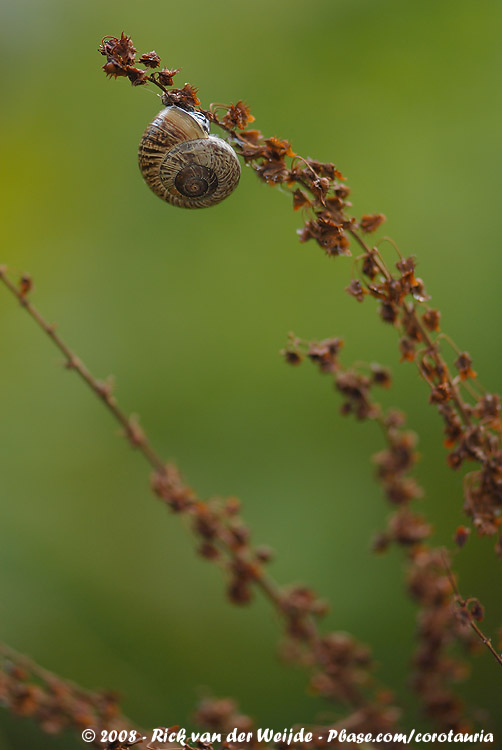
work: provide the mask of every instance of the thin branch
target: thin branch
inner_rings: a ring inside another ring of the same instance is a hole
[[[468,607],[470,600],[466,600],[461,596],[455,579],[448,564],[444,551],[442,553],[443,563],[447,573],[449,581],[455,596],[455,602],[462,613],[463,622],[467,621],[469,625],[481,641],[488,649],[498,663],[502,666],[502,656],[494,647],[490,638],[486,636],[474,620],[473,616]]]

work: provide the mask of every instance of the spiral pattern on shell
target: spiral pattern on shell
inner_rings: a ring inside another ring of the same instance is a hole
[[[229,195],[237,186],[241,171],[238,159],[233,149],[221,138],[209,134],[209,124],[205,117],[199,113],[191,113],[177,106],[168,106],[159,113],[146,129],[140,142],[138,156],[140,169],[147,184],[160,198],[176,206],[187,208],[202,208],[217,204]]]

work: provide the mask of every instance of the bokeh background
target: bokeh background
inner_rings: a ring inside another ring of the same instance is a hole
[[[127,31],[141,52],[156,49],[166,66],[183,68],[178,80],[196,85],[204,105],[246,99],[262,132],[288,138],[298,153],[336,163],[349,178],[356,215],[380,210],[389,217],[386,229],[406,252],[419,255],[419,270],[451,336],[472,354],[486,388],[499,390],[502,256],[500,251],[502,6],[498,2],[458,0],[316,0],[151,2],[20,0],[2,5],[1,207],[2,262],[35,278],[34,300],[97,376],[116,375],[118,397],[126,411],[137,413],[160,453],[178,462],[188,481],[203,495],[239,495],[256,541],[270,544],[278,553],[271,572],[283,582],[308,582],[332,602],[327,627],[349,630],[373,646],[382,678],[401,694],[410,725],[424,726],[407,685],[415,610],[402,591],[403,565],[399,551],[377,559],[368,551],[372,534],[384,526],[388,510],[372,478],[370,455],[380,448],[378,428],[342,419],[330,382],[308,366],[288,369],[278,354],[290,330],[307,339],[338,335],[346,340],[345,360],[375,360],[394,367],[396,384],[385,400],[403,408],[421,439],[419,477],[428,489],[423,508],[436,527],[435,542],[450,544],[453,530],[463,521],[461,479],[446,468],[439,417],[427,404],[427,390],[410,365],[399,364],[394,331],[380,323],[371,300],[360,306],[342,291],[350,279],[351,261],[328,259],[314,243],[299,245],[294,231],[302,224],[287,195],[263,184],[246,168],[234,196],[209,211],[185,212],[165,205],[146,188],[137,169],[136,151],[141,132],[160,107],[155,91],[105,79],[97,46],[102,36]],[[194,554],[192,542],[176,518],[149,494],[147,467],[119,436],[114,422],[4,291],[0,295],[1,522],[0,533],[0,637],[47,667],[90,687],[112,687],[122,692],[124,711],[146,726],[188,723],[197,700],[206,692],[235,698],[263,726],[282,727],[336,714],[305,691],[305,674],[277,659],[278,622],[264,601],[239,610],[227,604],[219,570]],[[501,575],[490,540],[473,538],[457,560],[463,593],[478,595],[488,608],[486,629],[494,632],[500,622]],[[473,662],[471,681],[460,689],[479,709],[495,712],[500,693],[500,671],[486,652]],[[26,721],[0,713],[0,747],[77,748],[83,744],[73,737],[45,738]]]

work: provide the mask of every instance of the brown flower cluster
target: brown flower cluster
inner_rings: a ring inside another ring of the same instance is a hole
[[[214,698],[206,697],[200,702],[194,715],[194,719],[196,724],[210,731],[228,735],[232,730],[236,729],[238,734],[243,733],[251,733],[251,742],[240,743],[224,742],[223,747],[227,750],[236,750],[243,745],[250,750],[259,746],[255,732],[255,723],[251,718],[240,711],[235,701],[230,698]]]
[[[348,232],[355,224],[354,219],[346,217],[345,210],[351,205],[348,201],[349,189],[344,183],[344,177],[334,164],[301,157],[294,152],[289,142],[275,137],[265,138],[259,130],[243,130],[244,124],[242,120],[237,126],[240,130],[236,129],[233,118],[227,115],[220,121],[214,112],[211,120],[231,134],[233,144],[236,150],[264,182],[270,185],[281,185],[292,192],[294,210],[302,209],[311,216],[299,232],[300,241],[304,242],[313,239],[324,249],[327,255],[350,255]],[[367,232],[373,219],[374,229],[384,218],[381,214],[379,218],[367,217]],[[245,112],[250,115],[247,107]]]
[[[394,732],[398,716],[389,701],[391,696],[382,690],[376,697],[374,705],[366,705],[349,716],[335,723],[303,727],[313,734],[312,741],[300,742],[295,741],[274,743],[273,747],[277,750],[323,750],[327,748],[343,750],[347,742],[328,741],[329,731],[344,729],[348,732],[366,735],[370,732],[376,735],[380,733]],[[233,750],[261,748],[266,749],[264,744],[258,742],[255,732],[255,722],[249,717],[239,711],[236,703],[231,699],[204,698],[201,702],[194,716],[196,723],[208,730],[224,734],[236,727],[238,732],[252,733],[249,741],[235,743],[224,742],[221,750]],[[401,743],[386,742],[387,747],[402,747]],[[301,728],[293,726],[293,731]]]
[[[413,660],[414,670],[412,682],[423,703],[426,714],[444,730],[467,731],[466,707],[452,689],[452,684],[466,676],[466,668],[462,661],[451,653],[456,641],[473,648],[477,634],[475,622],[483,618],[482,606],[475,600],[475,607],[462,606],[460,611],[455,605],[456,582],[449,570],[449,564],[444,552],[429,546],[428,541],[432,531],[424,516],[411,508],[412,502],[422,497],[423,491],[411,474],[418,459],[415,434],[406,429],[404,414],[393,409],[384,410],[373,398],[373,388],[390,386],[391,380],[389,371],[375,364],[368,367],[367,372],[353,368],[345,368],[338,357],[344,342],[337,338],[316,342],[305,342],[292,335],[283,355],[288,363],[296,365],[306,358],[318,367],[321,373],[330,375],[342,399],[341,414],[352,415],[359,420],[371,420],[378,423],[384,436],[386,447],[374,456],[377,479],[394,511],[389,518],[386,530],[375,538],[374,547],[375,552],[383,552],[393,543],[403,548],[408,562],[407,581],[408,592],[419,605],[417,624],[418,645]]]
[[[109,36],[103,38],[98,50],[107,60],[103,67],[104,71],[109,78],[127,77],[133,86],[140,86],[152,83],[162,90],[164,104],[176,104],[181,107],[194,108],[201,106],[194,89],[188,82],[182,89],[171,89],[168,93],[167,88],[172,86],[174,77],[181,69],[160,68],[161,64],[161,59],[155,51],[142,54],[137,61],[136,57],[137,51],[130,37],[123,32],[120,38]],[[141,64],[145,69],[136,67]],[[154,69],[156,72],[147,72]]]
[[[132,85],[143,85],[148,82],[146,71],[135,66],[136,60],[136,49],[133,45],[131,38],[122,33],[120,39],[112,36],[103,38],[98,50],[103,55],[108,59],[102,67],[107,76],[115,78],[122,76],[127,77],[130,81]],[[160,60],[154,51],[146,55],[142,55],[138,62],[146,67],[157,67],[159,63],[155,60]]]
[[[239,504],[236,498],[202,501],[183,483],[176,468],[169,465],[165,473],[155,472],[152,481],[153,490],[174,512],[187,514],[191,518],[192,531],[200,541],[198,551],[205,558],[219,563],[228,573],[227,593],[230,601],[238,605],[248,604],[252,600],[254,588],[259,588],[272,602],[283,620],[286,638],[282,651],[285,657],[308,668],[311,673],[311,687],[314,692],[328,698],[359,707],[365,699],[361,688],[371,688],[372,662],[368,648],[343,633],[320,634],[317,621],[328,613],[328,605],[309,587],[301,585],[279,587],[265,572],[263,567],[271,558],[271,550],[262,546],[253,547],[250,543],[250,534],[239,515]]]
[[[4,644],[0,644],[0,704],[7,707],[13,714],[32,719],[38,723],[44,731],[50,734],[58,734],[68,729],[73,729],[80,733],[86,728],[93,727],[98,734],[93,747],[112,747],[101,742],[100,732],[107,729],[128,730],[137,729],[120,713],[116,695],[106,692],[94,692],[88,691],[42,668],[23,655],[19,654]]]
[[[240,100],[235,104],[231,104],[228,108],[223,120],[224,125],[228,128],[233,129],[244,129],[255,120],[254,116],[250,113],[249,107],[243,102]]]
[[[222,500],[216,498],[206,502],[199,499],[194,491],[184,483],[176,467],[169,465],[162,471],[156,471],[152,478],[152,489],[174,512],[186,514],[192,519],[192,530],[199,541],[198,552],[205,558],[222,564],[226,567],[229,577],[227,592],[231,601],[236,604],[246,604],[251,601],[253,585],[262,578],[262,566],[271,558],[271,553],[263,548],[252,549],[249,544],[249,533],[239,516],[239,502],[235,497]]]
[[[293,151],[289,142],[274,137],[266,138],[257,130],[236,132],[230,129],[224,118],[220,125],[232,133],[236,150],[240,153],[246,163],[250,164],[261,179],[269,185],[284,185],[292,192],[294,210],[304,209],[312,214],[312,218],[308,219],[299,234],[301,243],[313,239],[324,249],[327,255],[350,255],[347,231],[353,225],[353,220],[345,217],[343,212],[350,204],[346,201],[350,191],[343,182],[344,178],[334,164],[321,162],[300,157]]]
[[[502,544],[500,540],[502,517],[502,450],[500,444],[502,432],[499,397],[495,394],[487,393],[476,384],[476,376],[470,355],[459,350],[453,364],[449,366],[441,348],[442,341],[447,340],[440,331],[440,312],[425,304],[428,299],[422,280],[415,276],[415,258],[400,258],[395,265],[397,273],[391,272],[377,248],[371,248],[356,234],[357,239],[365,251],[359,262],[361,277],[350,284],[346,291],[361,302],[367,294],[379,300],[381,320],[393,325],[400,333],[399,347],[402,360],[416,363],[420,374],[430,387],[429,401],[436,407],[444,422],[445,446],[450,449],[448,462],[452,469],[458,469],[466,462],[476,462],[480,467],[465,478],[465,510],[480,535],[497,535],[496,552],[502,557]]]

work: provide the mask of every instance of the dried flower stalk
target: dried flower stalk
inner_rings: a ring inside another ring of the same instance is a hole
[[[408,562],[407,579],[408,593],[420,606],[417,621],[417,646],[414,657],[414,671],[412,682],[429,716],[443,729],[464,728],[466,708],[451,689],[451,683],[467,677],[466,665],[450,653],[452,645],[459,641],[471,650],[474,646],[473,633],[486,645],[500,665],[502,659],[477,624],[484,616],[483,607],[472,597],[467,604],[459,596],[456,580],[451,572],[446,551],[428,546],[432,529],[423,516],[410,508],[411,504],[422,497],[423,491],[411,474],[418,459],[415,434],[406,429],[404,414],[394,409],[383,410],[373,397],[374,387],[390,388],[391,382],[390,371],[376,364],[346,368],[339,358],[343,341],[337,338],[314,342],[306,342],[291,334],[287,347],[282,352],[286,362],[296,367],[307,358],[324,374],[331,376],[336,389],[342,397],[341,415],[352,415],[360,421],[374,421],[380,426],[387,448],[375,455],[376,477],[394,511],[388,520],[386,530],[377,536],[374,543],[374,552],[382,553],[393,543],[403,548]],[[456,594],[455,602],[451,599],[453,590]]]
[[[430,389],[429,402],[435,405],[444,422],[445,442],[450,451],[448,461],[451,468],[458,469],[468,460],[480,466],[465,477],[465,511],[480,535],[497,536],[496,552],[502,558],[502,427],[499,397],[476,386],[476,376],[469,353],[458,351],[453,374],[441,349],[442,340],[450,340],[441,332],[439,311],[426,304],[429,299],[423,281],[415,275],[416,260],[412,257],[404,258],[396,247],[399,257],[395,273],[385,261],[378,247],[368,244],[365,237],[379,228],[386,219],[382,214],[364,215],[358,220],[349,215],[349,189],[342,174],[334,164],[303,158],[294,152],[289,142],[275,137],[265,138],[259,130],[247,128],[254,120],[247,105],[241,101],[228,105],[213,105],[208,111],[202,108],[195,88],[187,83],[182,89],[170,88],[178,69],[147,73],[136,68],[136,51],[130,38],[123,33],[121,38],[106,37],[98,50],[108,59],[102,69],[111,77],[125,76],[135,85],[152,83],[162,90],[162,102],[202,112],[213,123],[225,131],[236,151],[264,182],[270,185],[280,185],[291,192],[294,210],[302,210],[306,217],[303,229],[299,231],[300,241],[314,240],[328,256],[351,255],[351,241],[363,251],[355,262],[359,277],[354,279],[346,290],[361,303],[367,294],[378,300],[380,318],[395,327],[400,335],[399,346],[403,360],[414,362]],[[137,61],[149,69],[161,66],[157,53],[147,53]],[[216,112],[222,109],[226,113],[220,118]]]
[[[32,719],[37,722],[43,731],[50,734],[58,734],[68,729],[80,733],[87,728],[93,728],[97,733],[96,740],[92,743],[93,747],[113,747],[100,742],[100,734],[102,730],[135,730],[143,736],[142,732],[120,713],[116,695],[110,692],[95,692],[87,690],[46,670],[24,655],[19,653],[5,644],[0,643],[0,704],[6,707],[15,715]]]
[[[165,464],[152,447],[144,431],[120,409],[109,384],[96,379],[58,334],[54,325],[48,323],[28,299],[33,284],[27,275],[22,278],[18,286],[8,277],[6,266],[0,266],[0,280],[17,299],[26,312],[49,337],[65,358],[65,366],[76,373],[105,405],[123,428],[124,436],[133,448],[137,449],[153,470],[151,485],[153,491],[172,511],[189,519],[191,528],[199,543],[198,551],[202,556],[219,564],[228,576],[227,593],[230,601],[240,606],[251,602],[254,587],[258,587],[273,605],[283,624],[287,640],[286,652],[289,658],[309,669],[311,688],[318,694],[357,710],[355,715],[364,720],[360,731],[386,731],[397,723],[400,712],[392,703],[392,695],[378,684],[372,674],[373,665],[370,649],[343,632],[322,633],[317,622],[328,612],[328,607],[310,587],[297,585],[281,587],[263,568],[272,556],[268,548],[251,546],[249,531],[238,514],[239,502],[233,497],[225,501],[216,500],[204,501],[184,483],[177,468],[171,464]]]

